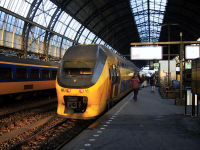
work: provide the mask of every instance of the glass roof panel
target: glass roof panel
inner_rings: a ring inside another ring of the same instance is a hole
[[[158,41],[160,35],[161,27],[160,27],[163,22],[164,15],[165,9],[167,2],[167,0],[130,0],[130,5],[132,9],[132,12],[136,22],[138,31],[140,36],[141,42],[154,42]]]
[[[87,36],[90,31],[86,28],[85,29],[82,34],[83,36]]]
[[[59,16],[58,21],[57,21],[55,26],[53,30],[56,32],[57,32],[63,35],[65,31],[66,27],[67,29],[67,24],[68,24],[67,20],[69,20],[67,19],[71,17],[67,14],[68,13],[62,12],[63,13]],[[66,25],[66,21],[67,22],[67,23]]]
[[[49,0],[43,0],[40,5],[33,20],[35,22],[46,27],[48,26],[52,16],[57,8],[58,7]]]
[[[78,42],[82,44],[84,43],[85,37],[83,36],[81,36]]]
[[[82,25],[76,20],[70,16],[70,15],[63,11],[61,15],[59,17],[53,30],[54,31],[63,35],[73,40],[74,40],[75,36],[79,34],[80,36],[79,43],[88,43],[88,44],[92,42],[99,43],[107,46],[108,47],[113,49],[111,46],[100,38],[97,38],[95,34],[90,31],[89,29],[85,28],[83,32],[79,31],[79,30]],[[51,19],[57,8],[57,6],[49,0],[42,0],[41,4],[40,5],[37,9],[36,13],[33,19],[33,22],[35,22],[45,27],[48,27],[49,23],[50,23]],[[0,6],[2,7],[26,18],[30,8],[34,0],[0,0]],[[7,30],[11,32],[16,29],[15,33],[21,35],[23,29],[24,23],[23,21],[12,16],[6,14],[2,12],[0,12],[0,29],[2,29],[3,21],[7,22],[6,23],[5,30]],[[30,38],[35,45],[38,42],[44,42],[44,38],[46,31],[36,26],[32,28],[29,34],[29,40]],[[55,36],[51,39],[52,46],[56,45],[56,46],[60,47],[61,39],[61,37]],[[63,48],[69,47],[72,43],[71,41],[67,41],[65,38],[63,41],[62,49]],[[141,23],[145,21],[145,18],[142,16],[138,16],[138,22]],[[42,52],[42,45],[40,45],[39,48],[38,52]],[[141,0],[137,0],[141,2],[143,1]],[[143,8],[140,10],[143,11]],[[147,19],[147,14],[146,17]],[[6,18],[4,17],[7,16]],[[63,51],[62,54],[63,56]]]
[[[95,37],[95,34],[91,32],[90,33],[88,36],[88,38],[91,42]]]
[[[91,40],[87,39],[85,40],[85,44],[91,44]]]
[[[69,26],[71,28],[76,31],[78,31],[79,27],[80,29],[81,24],[77,21],[74,19],[73,19]]]
[[[27,16],[28,12],[32,2],[34,1],[32,0],[28,0],[30,1],[24,0],[0,0],[0,6],[9,10],[22,16],[25,17]]]
[[[96,42],[96,44],[99,44],[101,42],[101,38],[98,38]]]
[[[102,45],[106,44],[105,43],[103,40],[99,43]]]
[[[90,30],[89,31],[86,27],[83,32],[80,37],[80,38],[78,42],[82,44],[84,43],[86,39],[88,34],[89,34]]]

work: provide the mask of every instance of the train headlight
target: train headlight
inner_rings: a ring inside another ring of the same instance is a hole
[[[87,89],[84,91],[87,93],[89,93],[89,90]]]
[[[81,89],[78,91],[81,93],[85,92]]]
[[[64,88],[61,88],[61,92],[64,92]]]
[[[66,92],[69,93],[72,91],[69,89],[67,89]]]

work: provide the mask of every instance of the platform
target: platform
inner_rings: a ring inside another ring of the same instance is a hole
[[[78,136],[69,143],[63,147],[63,150],[92,150],[96,149],[101,150],[200,150],[200,120],[197,118],[193,118],[184,116],[184,106],[174,106],[174,100],[162,99],[159,94],[157,90],[152,94],[150,87],[140,89],[137,102],[133,101],[133,92],[128,95],[120,102],[92,125],[84,131]]]

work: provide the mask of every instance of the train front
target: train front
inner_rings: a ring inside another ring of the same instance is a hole
[[[76,46],[73,46],[68,49],[62,59],[61,62],[57,77],[56,86],[57,93],[58,99],[58,106],[57,111],[58,115],[69,118],[82,119],[90,119],[95,117],[99,115],[102,111],[102,107],[100,103],[102,88],[102,79],[100,80],[101,76],[106,60],[106,55],[101,46],[95,45],[80,45]]]

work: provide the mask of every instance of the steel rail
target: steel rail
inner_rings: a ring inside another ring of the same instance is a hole
[[[65,118],[64,120],[52,126],[51,126],[48,128],[40,131],[35,134],[32,135],[28,137],[22,141],[21,141],[18,143],[13,145],[9,148],[6,150],[13,150],[18,149],[24,144],[31,140],[32,140],[38,136],[41,135],[46,132],[56,127],[61,125],[67,121],[68,120],[70,119]],[[50,121],[55,118],[53,117]]]

